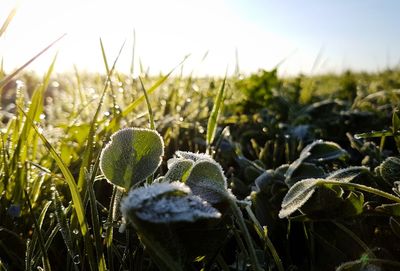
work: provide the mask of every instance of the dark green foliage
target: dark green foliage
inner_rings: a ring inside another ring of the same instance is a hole
[[[261,108],[266,107],[274,96],[273,93],[278,91],[282,83],[277,76],[277,68],[271,71],[261,70],[258,73],[254,74],[247,78],[241,80],[236,83],[236,88],[245,95],[245,100],[242,105],[245,114],[246,113],[255,112]],[[272,104],[278,105],[279,100],[275,100]]]

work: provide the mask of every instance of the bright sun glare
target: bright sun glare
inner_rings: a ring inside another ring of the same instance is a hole
[[[271,68],[285,58],[295,49],[289,42],[275,34],[267,32],[255,25],[244,20],[229,8],[228,1],[217,0],[193,1],[176,0],[164,1],[137,1],[117,0],[113,1],[97,0],[80,1],[76,0],[65,1],[42,0],[20,2],[17,13],[5,35],[0,40],[0,55],[4,60],[5,69],[12,69],[23,63],[63,33],[67,33],[66,37],[53,49],[35,61],[30,68],[42,71],[46,69],[57,51],[58,55],[56,67],[58,71],[72,70],[74,64],[81,70],[97,71],[104,72],[104,67],[98,38],[102,38],[110,62],[115,58],[121,45],[127,41],[117,67],[121,72],[129,72],[133,45],[133,31],[136,33],[136,53],[135,69],[137,70],[140,62],[153,73],[166,72],[182,60],[186,54],[192,55],[183,67],[186,73],[194,72],[199,75],[224,74],[226,70],[233,72],[236,62],[236,49],[239,54],[239,65],[242,70],[255,70],[262,67]],[[14,5],[16,1],[7,1],[0,4],[0,18],[5,18]],[[208,52],[207,58],[202,62],[203,56]]]

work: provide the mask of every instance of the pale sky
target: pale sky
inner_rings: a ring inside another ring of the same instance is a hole
[[[67,33],[66,37],[28,67],[43,72],[49,65],[57,51],[56,71],[72,70],[75,64],[79,70],[99,71],[103,72],[104,68],[99,41],[102,37],[110,63],[114,59],[122,43],[126,41],[124,50],[117,65],[118,71],[128,73],[130,67],[134,29],[136,33],[136,56],[135,69],[138,70],[139,59],[152,73],[167,72],[188,54],[192,54],[184,66],[184,73],[192,72],[196,75],[223,75],[227,69],[231,74],[235,69],[237,49],[240,70],[246,74],[261,69],[271,69],[285,59],[278,71],[284,75],[293,75],[300,72],[307,73],[339,72],[348,69],[375,71],[398,66],[400,59],[400,0],[294,0],[290,1],[266,0],[112,0],[21,0],[16,15],[5,33],[0,39],[0,56],[7,72],[21,65],[63,33]],[[4,21],[9,12],[16,4],[15,0],[0,0],[0,25]],[[201,58],[208,52],[206,59]]]

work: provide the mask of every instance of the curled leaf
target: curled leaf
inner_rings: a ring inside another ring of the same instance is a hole
[[[112,183],[127,190],[135,184],[144,180],[155,172],[159,166],[164,152],[163,140],[159,134],[154,130],[135,128],[128,128],[126,129],[122,129],[111,136],[111,140],[102,151],[100,159],[100,167],[107,180]]]
[[[191,189],[194,194],[199,196],[208,202],[212,204],[219,203],[226,200],[227,198],[231,197],[231,193],[227,190],[227,182],[225,177],[223,173],[222,167],[215,161],[210,159],[200,160],[194,163],[193,167],[186,181],[186,183]]]
[[[173,158],[168,161],[168,166],[169,170],[168,171],[165,175],[165,181],[181,181],[185,182],[186,179],[194,163],[193,161],[189,159],[182,158],[176,159],[178,158]],[[172,162],[169,161],[172,160]]]

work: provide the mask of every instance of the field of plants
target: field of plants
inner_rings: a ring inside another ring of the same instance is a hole
[[[121,74],[115,67],[117,60],[110,62],[102,49],[106,75],[84,73],[77,70],[72,74],[52,73],[56,58],[43,77],[27,71],[24,66],[13,75],[0,69],[0,270],[160,270],[164,271],[209,270],[239,271],[252,270],[315,270],[400,270],[400,111],[400,70],[388,70],[373,74],[347,72],[341,75],[299,76],[292,78],[279,78],[276,69],[244,76],[240,73],[224,78],[200,78],[180,75],[181,63],[167,74],[154,77],[143,72],[137,77]]]

